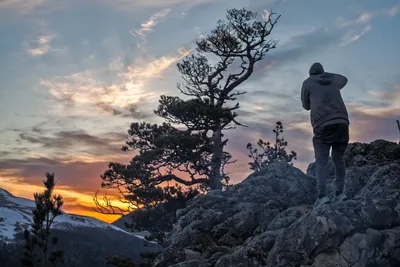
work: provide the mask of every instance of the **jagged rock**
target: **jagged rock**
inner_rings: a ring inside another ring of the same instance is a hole
[[[379,139],[369,143],[361,143],[357,142],[349,144],[345,154],[345,162],[347,167],[354,166],[359,167],[365,165],[380,165],[390,163],[400,163],[400,148],[399,144],[380,139]]]
[[[348,197],[353,197],[365,186],[369,178],[380,166],[390,163],[400,163],[400,147],[397,143],[379,139],[370,143],[360,143],[358,142],[349,144],[344,156],[346,168],[345,191]],[[335,176],[335,170],[334,165],[331,159],[329,159],[327,168],[328,170],[327,191],[329,196],[333,197],[335,190],[334,180]],[[316,172],[316,163],[314,162],[308,165],[307,174],[308,175],[315,178]]]
[[[177,212],[178,220],[168,237],[169,247],[155,259],[153,267],[179,266],[250,267],[254,266],[279,267],[361,267],[380,266],[391,267],[400,266],[400,168],[398,153],[400,145],[382,140],[378,140],[370,144],[350,143],[346,156],[347,171],[346,178],[346,191],[351,198],[346,201],[333,203],[312,210],[312,205],[315,199],[315,178],[311,176],[313,171],[312,163],[306,175],[297,168],[285,163],[273,163],[262,171],[253,173],[242,182],[222,192],[214,191],[206,195],[198,196],[189,203],[187,208]],[[330,173],[332,179],[334,172],[331,166]]]
[[[268,224],[268,226],[267,230],[275,230],[288,227],[289,226],[294,223],[297,219],[304,215],[309,213],[313,210],[311,206],[299,206],[297,207],[291,207],[280,213]]]
[[[191,260],[184,262],[176,264],[175,264],[169,267],[210,267],[210,265],[206,263],[196,260]]]

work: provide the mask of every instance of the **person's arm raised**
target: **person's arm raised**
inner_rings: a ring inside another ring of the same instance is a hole
[[[345,87],[348,81],[348,80],[345,76],[338,74],[333,74],[335,83],[338,85],[339,89],[340,90]]]

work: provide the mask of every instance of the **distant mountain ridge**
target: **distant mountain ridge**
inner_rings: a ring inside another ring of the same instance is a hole
[[[6,190],[0,188],[0,239],[8,238],[9,239],[13,239],[16,232],[16,228],[19,229],[18,226],[26,228],[31,222],[32,210],[35,206],[34,200],[16,197]],[[88,216],[65,213],[56,218],[54,223],[55,229],[63,229],[68,230],[69,227],[83,227],[108,228],[141,238],[141,236],[137,236],[111,224],[102,221]]]
[[[152,242],[146,246],[142,236],[131,233],[113,225],[88,216],[64,213],[55,219],[53,232],[59,239],[59,247],[67,251],[67,258],[77,260],[77,266],[93,266],[100,267],[105,266],[105,260],[106,256],[119,255],[130,257],[139,262],[141,252],[159,251],[161,248]],[[0,263],[8,262],[1,258],[13,254],[17,254],[21,252],[22,245],[21,234],[24,228],[29,227],[32,217],[32,210],[35,206],[34,200],[16,197],[9,192],[0,188],[0,251]],[[14,255],[14,260],[11,256],[7,259],[11,261],[3,267],[19,267],[18,256]],[[11,252],[5,253],[5,246],[11,246]]]

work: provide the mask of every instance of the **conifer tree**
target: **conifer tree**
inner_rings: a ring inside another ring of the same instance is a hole
[[[280,134],[283,133],[283,124],[281,121],[277,121],[275,127],[276,128],[272,130],[275,136],[275,142],[272,147],[270,142],[266,142],[261,139],[256,143],[261,149],[253,148],[252,144],[250,143],[247,144],[247,148],[249,152],[249,157],[253,159],[253,161],[249,163],[251,170],[259,171],[269,164],[273,162],[287,162],[293,165],[292,160],[296,160],[297,152],[291,151],[289,155],[286,150],[288,143],[283,137],[280,137]]]
[[[23,265],[29,267],[46,267],[55,266],[63,260],[64,251],[54,248],[57,244],[58,240],[56,236],[52,235],[51,228],[55,218],[62,214],[61,209],[63,203],[62,196],[53,194],[55,183],[54,174],[46,173],[46,178],[43,182],[45,189],[42,193],[34,193],[35,207],[33,211],[33,221],[29,229],[24,230],[25,245],[24,246],[24,253],[21,259]]]
[[[171,182],[180,184],[183,191],[193,187],[203,191],[216,189],[220,190],[229,183],[229,176],[225,171],[226,165],[234,162],[230,154],[223,149],[229,140],[224,137],[224,131],[243,125],[237,120],[239,105],[236,101],[237,97],[246,93],[237,90],[252,74],[257,65],[271,49],[275,48],[277,41],[268,38],[280,16],[275,17],[274,12],[262,18],[254,12],[243,9],[229,9],[225,20],[218,21],[216,28],[204,38],[196,42],[196,51],[177,64],[182,80],[178,85],[179,90],[185,99],[175,96],[162,96],[154,113],[166,121],[160,125],[143,122],[133,122],[128,131],[129,139],[121,150],[132,151],[137,153],[128,164],[110,163],[109,168],[102,176],[102,188],[115,189],[121,194],[119,200],[130,205],[126,211],[112,205],[106,197],[102,205],[95,194],[95,201],[100,212],[125,214],[137,208],[153,206],[163,202],[169,197],[171,199],[170,191],[162,188]]]

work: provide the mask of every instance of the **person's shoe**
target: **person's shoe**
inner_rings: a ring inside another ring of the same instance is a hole
[[[319,198],[317,199],[314,204],[314,208],[318,207],[322,205],[331,203],[331,201],[329,197],[327,196],[323,196],[325,197]]]
[[[335,196],[333,200],[334,202],[343,201],[347,200],[348,199],[346,194],[345,193],[341,193],[341,194]]]

